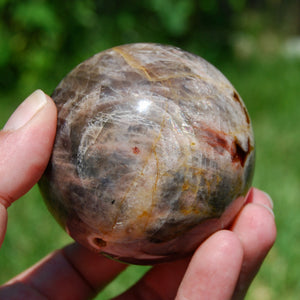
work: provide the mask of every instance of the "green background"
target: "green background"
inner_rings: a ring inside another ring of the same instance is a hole
[[[298,155],[300,148],[300,107],[298,101],[300,97],[300,2],[273,0],[256,1],[238,0],[194,0],[86,1],[0,0],[0,125],[3,126],[11,113],[30,93],[39,88],[50,94],[62,78],[81,61],[102,50],[121,44],[136,42],[156,42],[174,45],[202,56],[221,70],[239,91],[249,111],[253,124],[256,139],[257,155],[256,170],[253,184],[269,193],[273,197],[278,233],[277,240],[250,289],[246,299],[297,299],[300,294],[300,220],[299,216],[300,210],[300,162]],[[0,283],[4,282],[54,250],[63,246],[71,241],[55,222],[48,212],[36,187],[9,208],[9,223],[6,237],[0,252]],[[108,299],[122,291],[149,268],[132,266],[100,294],[98,299]]]

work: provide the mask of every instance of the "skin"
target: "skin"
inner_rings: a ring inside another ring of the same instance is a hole
[[[268,195],[253,187],[248,194],[246,203],[230,228],[216,232],[203,243],[199,247],[191,257],[173,262],[156,265],[130,289],[114,299],[120,300],[131,299],[175,299],[179,300],[194,299],[243,299],[253,279],[257,273],[264,259],[275,241],[276,235],[276,227],[272,210],[273,206],[272,202]],[[14,113],[0,133],[0,241],[2,245],[5,234],[7,223],[7,208],[16,200],[30,190],[33,185],[39,180],[46,166],[50,156],[55,135],[56,123],[56,108],[50,97],[46,96],[42,91],[37,91],[27,98]],[[41,261],[3,285],[0,289],[0,299],[59,299],[84,299],[90,299],[127,267],[126,265],[88,251],[78,244],[74,243],[51,253]]]

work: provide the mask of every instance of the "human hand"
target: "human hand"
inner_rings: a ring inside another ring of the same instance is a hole
[[[265,257],[275,241],[276,231],[271,202],[266,194],[256,189],[252,189],[248,194],[246,204],[236,218],[232,226],[226,230],[218,231],[201,244],[192,257],[173,262],[156,265],[139,281],[131,288],[114,300],[139,299],[175,299],[179,300],[194,299],[242,299]],[[51,152],[55,134],[56,122],[56,109],[52,100],[41,91],[37,91],[30,96],[16,111],[9,120],[0,134],[0,243],[2,243],[6,231],[7,215],[7,209],[11,203],[27,192],[40,178],[48,162]],[[121,272],[125,269],[126,265],[109,259],[101,255],[95,254],[75,243],[54,252],[32,267],[14,278],[0,288],[0,299],[90,299]]]

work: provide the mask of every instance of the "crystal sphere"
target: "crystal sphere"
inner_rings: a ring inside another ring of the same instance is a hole
[[[118,46],[95,55],[77,66],[61,82],[52,95],[58,109],[57,133],[52,156],[47,168],[39,183],[41,192],[50,211],[63,228],[77,241],[88,248],[125,262],[140,264],[151,264],[181,258],[193,252],[203,240],[216,231],[228,227],[243,205],[246,194],[251,184],[254,167],[254,137],[248,112],[239,94],[228,80],[212,65],[200,57],[171,46],[143,43]]]

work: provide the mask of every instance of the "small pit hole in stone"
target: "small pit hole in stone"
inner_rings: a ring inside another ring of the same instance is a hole
[[[93,240],[94,244],[98,247],[97,248],[101,247],[101,248],[106,246],[107,242],[102,239],[98,237],[95,237]]]
[[[133,153],[135,154],[139,154],[140,153],[140,149],[136,146],[132,148]]]

